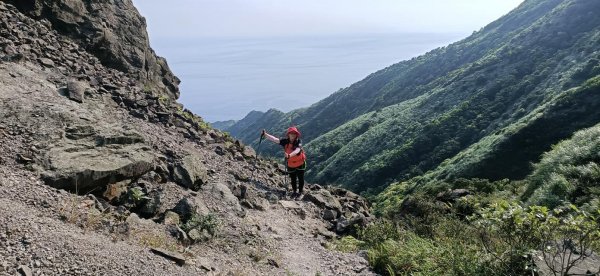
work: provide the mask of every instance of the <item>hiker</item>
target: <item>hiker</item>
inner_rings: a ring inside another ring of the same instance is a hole
[[[290,127],[286,132],[286,138],[282,138],[280,139],[268,133],[263,128],[262,134],[269,140],[284,147],[284,153],[287,163],[287,171],[291,178],[292,190],[293,188],[292,198],[299,198],[303,195],[304,181],[304,174],[306,167],[306,157],[300,139],[301,134],[296,127]]]

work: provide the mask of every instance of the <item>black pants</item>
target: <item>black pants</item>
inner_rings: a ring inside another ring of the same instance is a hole
[[[305,170],[295,169],[289,169],[288,167],[289,175],[290,175],[293,192],[296,193],[297,189],[298,188],[300,194],[301,193],[303,192],[304,184],[304,174]],[[297,187],[297,183],[300,185]]]

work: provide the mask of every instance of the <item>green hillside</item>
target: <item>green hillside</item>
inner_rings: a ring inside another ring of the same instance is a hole
[[[538,161],[542,153],[550,149],[551,145],[570,136],[576,130],[594,125],[600,121],[596,86],[579,87],[600,73],[600,16],[600,1],[585,0],[553,1],[528,0],[513,11],[462,41],[432,51],[422,56],[385,68],[305,109],[284,113],[274,110],[263,113],[254,112],[226,130],[247,143],[256,141],[258,130],[264,128],[280,133],[291,123],[298,125],[303,131],[306,147],[310,160],[309,180],[322,183],[340,184],[358,191],[379,191],[391,183],[409,179],[430,172],[427,177],[442,178],[479,177],[493,179],[521,179],[531,172],[530,163]]]

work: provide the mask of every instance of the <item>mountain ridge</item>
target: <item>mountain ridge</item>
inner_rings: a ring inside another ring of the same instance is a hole
[[[277,114],[264,115],[258,120],[244,122],[245,129],[231,127],[231,134],[247,142],[256,141],[257,135],[250,130],[265,128],[278,132],[283,130],[294,113],[294,121],[303,131],[311,168],[308,172],[309,179],[323,183],[339,184],[361,192],[373,187],[380,189],[389,184],[423,174],[477,141],[514,123],[550,98],[580,84],[596,74],[594,61],[598,56],[595,49],[598,23],[592,12],[600,7],[592,1],[525,1],[516,9],[466,39],[432,51],[422,56],[387,67],[307,108],[285,114],[277,120]],[[527,157],[526,162],[535,162],[544,150]],[[346,116],[337,114],[338,110],[359,115]],[[587,118],[592,122],[598,120],[594,112]],[[507,173],[498,177],[512,177]],[[385,83],[378,80],[387,76]],[[567,138],[563,134],[555,139]],[[522,172],[514,178],[524,177]]]

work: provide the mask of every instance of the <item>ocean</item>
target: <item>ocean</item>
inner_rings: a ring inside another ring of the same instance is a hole
[[[210,122],[242,118],[252,110],[265,111],[271,108],[287,111],[311,105],[338,90],[359,81],[371,73],[393,64],[425,53],[438,47],[447,45],[466,36],[466,34],[382,34],[374,35],[296,37],[240,38],[166,39],[150,40],[156,52],[167,59],[170,67],[182,81],[180,102],[193,112]]]

